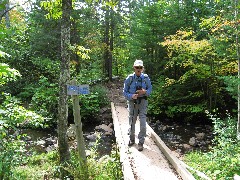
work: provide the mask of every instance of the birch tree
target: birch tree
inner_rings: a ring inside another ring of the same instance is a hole
[[[72,7],[72,0],[62,0],[62,11],[61,32],[61,58],[60,69],[59,88],[60,92],[59,93],[58,115],[58,140],[59,148],[60,162],[61,164],[65,164],[70,158],[69,146],[68,144],[67,129],[68,119],[67,121],[68,115],[68,106],[67,99],[68,101],[67,88],[67,83],[69,82],[70,76],[70,55],[69,51],[70,43],[70,15]],[[64,174],[62,173],[62,177],[64,178]]]

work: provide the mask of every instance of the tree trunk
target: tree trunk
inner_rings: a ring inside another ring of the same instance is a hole
[[[67,91],[67,83],[69,82],[70,76],[69,63],[70,65],[70,55],[69,51],[70,41],[70,16],[72,5],[72,1],[70,0],[62,0],[62,14],[61,35],[61,58],[60,69],[59,90],[60,90],[59,94],[58,115],[58,143],[59,147],[60,163],[64,165],[70,158],[70,154],[69,149],[67,133],[68,122],[67,117],[68,119],[68,105],[67,98],[68,100]],[[64,172],[61,172],[61,178],[64,178]]]
[[[110,50],[109,35],[110,26],[109,19],[109,7],[105,7],[107,8],[105,14],[105,28],[104,41],[105,45],[104,56],[104,63],[105,61],[104,65],[105,63],[104,70],[104,75],[105,73],[106,77],[109,77],[109,64]]]
[[[8,0],[6,4],[6,11],[7,11],[5,16],[6,22],[6,27],[9,28],[10,28],[10,24],[9,11],[10,7],[9,6],[9,0]]]
[[[240,53],[239,44],[239,40],[238,33],[239,35],[238,26],[238,0],[235,0],[235,14],[236,30],[236,51],[238,62],[238,79],[240,79]],[[237,130],[237,139],[240,140],[240,84],[238,84],[238,115]]]
[[[109,58],[109,62],[108,66],[109,72],[108,70],[109,74],[108,72],[109,76],[109,80],[112,81],[112,68],[113,60],[113,56],[112,52],[113,54],[114,38],[114,12],[112,8],[111,7],[111,11],[110,15],[111,19],[110,22],[111,20],[110,28],[111,26],[110,35],[110,47]]]

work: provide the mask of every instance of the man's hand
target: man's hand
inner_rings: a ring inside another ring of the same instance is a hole
[[[138,95],[139,94],[133,94],[132,97],[132,99],[137,99]]]
[[[142,95],[146,94],[146,90],[144,89],[140,89],[142,90],[137,90],[136,93],[140,95]]]

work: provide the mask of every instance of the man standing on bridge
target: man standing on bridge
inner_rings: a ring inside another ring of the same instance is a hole
[[[147,98],[150,94],[152,90],[152,87],[150,79],[147,74],[143,73],[144,68],[142,60],[136,60],[134,63],[133,67],[134,69],[134,73],[129,75],[125,80],[124,83],[123,93],[125,98],[128,100],[129,122],[130,126],[129,131],[129,138],[130,138],[128,146],[132,146],[135,142],[135,125],[137,118],[138,114],[139,115],[140,123],[140,131],[138,135],[139,142],[138,145],[138,150],[141,151],[143,150],[143,145],[145,140],[146,132],[146,121],[147,109],[148,103]]]

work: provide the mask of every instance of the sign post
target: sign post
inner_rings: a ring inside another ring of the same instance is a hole
[[[86,162],[86,158],[85,145],[83,135],[81,117],[80,113],[79,98],[79,94],[89,94],[89,85],[77,85],[77,81],[75,79],[71,81],[71,85],[67,85],[67,94],[72,96],[73,106],[74,124],[75,122],[76,131],[77,147],[80,159],[84,163]]]

